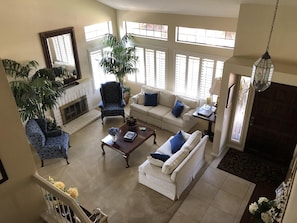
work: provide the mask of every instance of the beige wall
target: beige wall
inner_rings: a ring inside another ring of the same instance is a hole
[[[113,21],[113,27],[116,33],[116,17],[115,10],[101,4],[95,0],[55,0],[45,1],[29,0],[25,1],[21,0],[14,0],[10,1],[4,1],[1,3],[0,14],[1,39],[0,44],[0,57],[4,59],[5,58],[13,59],[17,61],[35,60],[39,62],[40,68],[45,67],[45,63],[40,41],[38,33],[42,32],[70,26],[74,27],[77,44],[80,63],[83,78],[89,78],[91,74],[87,53],[86,43],[84,33],[84,26],[107,21],[109,20]]]
[[[234,52],[234,56],[245,56],[258,57],[264,53],[268,42],[269,34],[271,29],[272,19],[274,11],[274,7],[275,6],[242,4],[240,8],[237,33],[236,46]],[[297,63],[297,56],[296,58],[297,46],[296,42],[297,36],[296,22],[297,20],[297,7],[282,6],[280,0],[280,5],[277,12],[275,23],[271,39],[269,53],[273,60],[274,61],[280,61],[286,63]]]
[[[29,222],[37,222],[42,206],[42,195],[31,179],[36,170],[33,159],[31,149],[28,144],[24,133],[24,129],[19,117],[19,115],[5,75],[3,69],[2,63],[0,63],[0,78],[1,100],[2,105],[0,107],[1,138],[0,157],[9,179],[0,185],[0,195],[1,199],[0,206],[0,222],[23,222],[25,218]]]

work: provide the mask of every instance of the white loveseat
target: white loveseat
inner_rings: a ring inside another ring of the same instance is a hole
[[[171,152],[170,140],[174,137],[172,135],[163,145],[158,148],[156,152],[162,154],[172,154],[165,162],[148,156],[146,161],[139,166],[138,171],[138,182],[152,189],[173,200],[179,199],[179,198],[182,193],[194,179],[206,162],[205,157],[205,149],[208,138],[207,134],[202,138],[202,133],[198,130],[197,130],[191,134],[181,131],[186,140],[179,151],[173,154]]]
[[[172,92],[151,87],[144,85],[141,88],[141,92],[137,94],[132,97],[132,102],[130,106],[130,116],[132,116],[138,120],[148,123],[169,131],[175,133],[180,130],[187,132],[198,123],[195,117],[193,117],[193,113],[199,106],[199,100],[195,100],[187,98],[182,96],[176,95]],[[158,93],[158,102],[156,106],[145,106],[145,95],[146,93],[150,94],[154,93]],[[179,117],[175,117],[171,112],[176,102],[176,100],[180,100],[184,105],[184,109]]]

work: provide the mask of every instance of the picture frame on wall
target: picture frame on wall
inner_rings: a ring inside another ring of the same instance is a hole
[[[226,108],[228,108],[232,105],[232,101],[235,87],[235,84],[234,84],[230,86],[228,90],[227,100],[226,103]]]
[[[0,158],[0,184],[1,184],[7,180],[8,180],[8,177],[6,173],[5,169],[1,160]]]

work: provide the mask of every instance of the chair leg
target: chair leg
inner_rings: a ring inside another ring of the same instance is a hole
[[[41,160],[41,167],[45,166],[44,165],[44,160]]]
[[[67,165],[69,165],[70,164],[68,160],[68,157],[65,157]]]

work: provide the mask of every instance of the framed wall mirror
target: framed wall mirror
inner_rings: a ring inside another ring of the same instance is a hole
[[[63,81],[65,85],[77,84],[77,80],[81,78],[81,74],[79,60],[77,50],[76,41],[74,33],[74,28],[72,27],[63,28],[44,32],[39,33],[44,54],[46,65],[49,68],[63,68]]]

